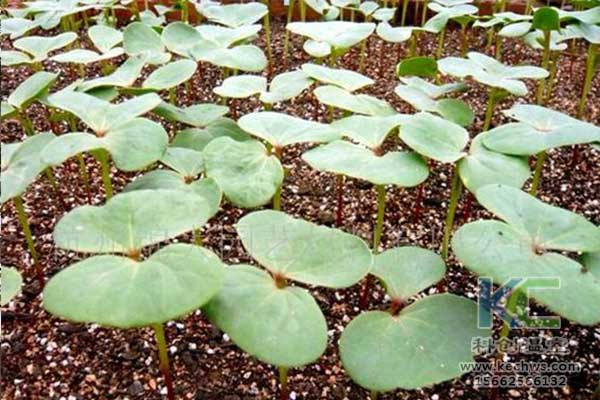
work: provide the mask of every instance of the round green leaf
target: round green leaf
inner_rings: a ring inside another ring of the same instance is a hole
[[[220,137],[225,136],[237,141],[243,141],[251,139],[250,135],[240,129],[235,121],[225,118],[221,118],[209,124],[203,129],[192,128],[179,131],[175,136],[171,144],[174,147],[182,147],[198,151],[202,151],[211,140]]]
[[[66,32],[53,37],[37,36],[30,36],[19,39],[13,43],[13,47],[18,50],[20,50],[29,54],[33,57],[33,62],[40,62],[46,59],[49,53],[62,48],[68,45],[77,39],[77,34],[73,32]]]
[[[315,89],[314,93],[320,103],[337,108],[359,114],[375,116],[387,116],[396,114],[396,111],[386,102],[370,95],[362,94],[353,94],[336,86],[329,85],[325,86],[321,86]]]
[[[201,227],[208,219],[210,212],[210,207],[207,201],[196,194],[173,190],[139,190],[120,194],[112,198],[103,206],[81,206],[71,211],[59,220],[54,230],[53,237],[57,247],[87,253],[122,253],[127,254],[152,244],[161,242]]]
[[[88,29],[88,35],[96,48],[102,53],[106,53],[113,49],[117,45],[123,41],[123,33],[117,29],[110,27],[110,26],[98,24],[93,26]]]
[[[55,315],[74,322],[92,323],[119,328],[131,328],[163,323],[190,313],[204,304],[218,292],[224,282],[224,271],[223,264],[216,255],[207,249],[186,244],[173,244],[162,249],[143,261],[136,261],[129,258],[110,255],[97,256],[78,262],[56,274],[46,285],[43,295],[45,309]]]
[[[27,188],[48,165],[42,158],[41,154],[43,149],[55,138],[54,134],[46,132],[29,137],[22,142],[13,144],[2,144],[2,172],[0,175],[0,184],[1,188],[0,199],[0,205],[11,199],[22,194]]]
[[[201,151],[184,147],[169,146],[159,161],[176,171],[184,178],[192,178],[200,174],[204,169],[204,163]]]
[[[168,89],[179,85],[189,80],[196,71],[197,65],[194,61],[188,60],[178,60],[160,67],[149,75],[147,79],[143,82],[142,87],[147,89],[158,90]]]
[[[507,155],[488,150],[483,144],[483,140],[487,133],[478,135],[472,142],[468,155],[459,161],[458,166],[458,171],[465,187],[474,193],[481,187],[490,184],[498,183],[519,188],[521,188],[530,176],[530,170],[527,158]]]
[[[350,70],[330,68],[325,66],[307,63],[302,65],[302,71],[310,77],[320,82],[337,86],[351,92],[372,84],[375,82],[373,80],[359,73]]]
[[[373,269],[371,273],[381,280],[385,286],[387,292],[392,299],[400,299],[405,300],[414,295],[420,292],[443,278],[445,273],[445,266],[441,257],[437,254],[431,251],[417,247],[410,247],[399,247],[387,250],[382,253],[375,256]]]
[[[332,122],[331,126],[346,136],[359,143],[372,149],[376,149],[382,145],[389,133],[407,120],[408,116],[403,114],[398,114],[390,116],[384,117],[355,115]]]
[[[303,288],[289,286],[279,289],[267,272],[248,265],[227,266],[224,287],[204,310],[211,321],[230,336],[233,341],[244,351],[266,363],[286,367],[297,367],[313,362],[324,353],[327,343],[327,328],[325,318],[313,297]]]
[[[327,142],[340,138],[339,132],[335,129],[326,124],[306,120],[281,113],[265,111],[243,115],[238,121],[240,128],[254,136],[264,139],[274,147],[282,147],[296,143],[313,142],[320,143]]]
[[[292,32],[309,38],[315,41],[328,43],[333,49],[346,49],[351,47],[365,39],[371,35],[375,29],[376,25],[372,23],[363,23],[344,21],[328,21],[324,22],[293,22],[286,25],[286,29]]]
[[[221,190],[215,181],[211,178],[207,178],[190,181],[186,181],[186,177],[173,171],[163,170],[154,170],[139,177],[124,188],[124,192],[128,192],[136,190],[153,190],[164,189],[185,191],[193,193],[202,197],[207,203],[209,207],[209,219],[219,211],[219,207],[222,199],[222,194]]]
[[[211,2],[199,6],[199,10],[208,20],[230,27],[239,27],[245,25],[250,25],[255,23],[268,13],[268,9],[264,4],[255,2],[243,4],[232,4],[222,5]]]
[[[512,278],[540,278],[559,279],[560,288],[539,288],[529,291],[529,296],[552,311],[575,322],[586,325],[593,325],[600,322],[600,310],[597,306],[600,302],[600,280],[597,275],[582,272],[582,266],[573,260],[558,253],[548,252],[537,254],[533,245],[535,238],[512,226],[499,221],[488,221],[482,220],[464,225],[455,233],[452,242],[453,251],[461,262],[469,269],[480,276],[493,278],[496,283],[500,285]],[[577,233],[571,235],[568,229],[575,226],[563,226],[564,218],[555,226],[567,228],[561,231],[562,236],[577,238]],[[551,217],[541,216],[546,227],[554,225]]]
[[[377,25],[376,32],[378,36],[382,39],[387,42],[394,43],[401,43],[409,40],[412,35],[413,30],[417,30],[412,27],[393,27],[387,22],[382,22]]]
[[[437,75],[438,69],[437,61],[433,58],[429,57],[419,56],[405,59],[398,64],[396,70],[397,77],[409,76],[413,76],[434,78]]]
[[[1,266],[1,277],[0,275],[1,281],[0,306],[5,306],[21,291],[21,287],[23,282],[22,278],[19,272],[13,267],[9,267]]]
[[[379,157],[372,151],[361,146],[344,141],[338,140],[323,146],[317,147],[303,154],[302,157],[312,168],[365,180],[378,185],[384,185],[391,184],[404,187],[410,187],[418,185],[428,177],[428,166],[418,154],[411,152],[389,152]]]
[[[541,30],[545,31],[560,30],[560,19],[557,10],[551,7],[543,7],[536,9],[533,15],[532,28]]]
[[[266,210],[250,213],[238,221],[236,228],[244,246],[250,255],[270,271],[282,275],[288,279],[308,284],[337,288],[351,286],[365,276],[373,262],[371,253],[366,243],[357,237],[339,230],[318,225],[299,219],[293,218],[282,212]]]
[[[531,155],[554,148],[564,146],[589,143],[600,141],[600,127],[571,117],[565,114],[550,109],[535,105],[522,105],[518,104],[502,113],[520,122],[502,125],[489,131],[483,138],[484,145],[492,150],[508,154],[521,155]]]
[[[460,364],[474,361],[470,342],[477,337],[486,337],[490,335],[490,330],[477,329],[477,305],[470,300],[451,294],[442,294],[425,298],[403,309],[397,317],[383,311],[374,311],[363,313],[353,320],[345,329],[339,342],[341,358],[344,368],[356,383],[368,389],[383,392],[398,388],[407,389],[415,389],[428,386],[458,377],[466,372],[460,369]]]
[[[171,55],[165,52],[165,48],[162,42],[160,35],[152,28],[140,22],[133,22],[127,26],[123,32],[123,47],[126,54],[132,56],[142,56],[148,62],[152,64],[162,64],[170,60]]]
[[[198,104],[183,108],[179,108],[166,102],[161,102],[157,107],[153,109],[153,112],[162,117],[168,120],[174,121],[197,127],[204,127],[220,119],[220,118],[228,113],[229,109],[225,106],[208,103],[202,104]]]
[[[306,53],[315,58],[323,58],[328,56],[332,53],[332,49],[331,45],[326,42],[320,41],[316,41],[311,39],[307,39],[303,44],[303,48]]]
[[[214,88],[213,91],[220,96],[228,98],[246,98],[258,94],[267,90],[267,79],[261,76],[249,75],[239,75],[226,78],[221,85]]]
[[[460,126],[454,123],[434,115],[423,112],[410,117],[408,121],[401,127],[400,134],[400,138],[410,147],[421,154],[441,162],[452,163],[460,159],[466,155],[464,149],[469,139],[468,132]]]
[[[55,82],[59,75],[43,71],[39,71],[28,78],[24,81],[8,96],[7,101],[9,104],[18,109],[23,109],[38,97],[46,93],[51,85]]]
[[[269,155],[266,149],[260,142],[252,140],[240,142],[227,137],[220,137],[211,141],[204,149],[205,168],[207,176],[214,178],[222,189],[226,197],[237,206],[247,208],[253,208],[266,204],[273,196],[282,183],[284,177],[283,168],[275,155]]]

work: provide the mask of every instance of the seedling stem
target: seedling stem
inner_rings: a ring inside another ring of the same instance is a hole
[[[155,337],[157,345],[159,357],[159,366],[160,370],[164,377],[165,383],[167,390],[167,398],[170,400],[175,400],[172,378],[171,379],[169,360],[167,351],[167,347],[163,325],[161,324],[154,324],[152,326],[155,332]]]
[[[546,151],[543,151],[537,154],[536,165],[531,187],[530,192],[531,196],[535,196],[540,183],[542,172],[543,166],[547,157]]]
[[[450,236],[453,229],[455,215],[457,206],[462,190],[462,183],[460,179],[457,167],[455,165],[453,173],[453,177],[451,187],[450,202],[448,208],[445,224],[444,231],[443,241],[442,246],[442,258],[447,261],[448,255],[448,251]]]
[[[109,154],[105,151],[101,151],[99,157],[99,161],[101,165],[102,177],[103,182],[105,190],[105,195],[107,201],[112,197],[113,193],[112,184],[110,176]]]
[[[542,63],[541,67],[547,70],[550,60],[550,45],[551,31],[544,31],[543,50],[543,56]],[[539,82],[537,92],[537,104],[543,105],[544,99],[544,94],[546,79],[541,79]]]
[[[17,210],[18,218],[26,238],[26,242],[28,247],[29,252],[33,260],[36,277],[40,285],[40,288],[43,288],[44,284],[44,274],[39,263],[39,258],[36,250],[26,212],[23,205],[22,197],[18,196],[12,199]]]
[[[280,386],[280,400],[287,400],[288,396],[288,372],[286,367],[280,366],[278,367]]]

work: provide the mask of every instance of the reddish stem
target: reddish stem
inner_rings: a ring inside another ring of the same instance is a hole
[[[418,189],[417,196],[413,207],[412,220],[413,223],[416,223],[419,219],[422,213],[423,207],[424,185],[425,184],[421,184]]]
[[[369,274],[365,279],[360,299],[359,304],[359,308],[362,310],[366,309],[368,306],[373,277]]]
[[[463,221],[467,222],[471,217],[472,212],[473,196],[471,192],[470,191],[466,191],[462,214],[463,220]]]
[[[385,42],[382,41],[381,50],[380,48],[379,57],[379,74],[380,78],[383,78],[384,74],[384,53],[386,49]]]
[[[576,167],[580,162],[581,157],[580,156],[580,147],[576,145],[573,148],[571,158],[571,162],[570,169],[571,171],[575,169]]]

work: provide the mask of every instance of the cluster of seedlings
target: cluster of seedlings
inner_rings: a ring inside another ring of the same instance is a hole
[[[128,0],[30,1],[22,8],[8,10],[2,22],[2,35],[9,35],[14,49],[1,51],[2,67],[28,66],[32,73],[2,103],[2,118],[19,120],[25,140],[2,144],[1,202],[14,204],[33,263],[32,273],[43,288],[43,306],[50,314],[66,320],[122,329],[153,327],[169,400],[175,398],[163,325],[199,309],[243,351],[279,369],[282,398],[286,398],[288,369],[314,363],[324,352],[328,342],[326,318],[307,287],[344,288],[356,286],[366,300],[376,279],[389,295],[388,311],[364,311],[346,326],[338,345],[345,372],[376,399],[378,393],[433,385],[463,375],[458,363],[473,360],[471,338],[491,336],[491,330],[478,328],[476,302],[454,294],[423,295],[425,290],[443,279],[450,250],[472,273],[502,282],[514,276],[559,277],[560,290],[539,290],[531,294],[539,304],[577,324],[592,325],[600,323],[600,229],[582,216],[544,203],[535,197],[549,150],[562,146],[600,144],[600,127],[584,121],[587,98],[598,63],[600,7],[568,11],[552,7],[533,8],[529,0],[524,15],[505,11],[505,1],[498,2],[492,15],[478,16],[479,9],[468,0],[426,0],[412,27],[408,25],[408,0],[394,7],[372,1],[344,0],[290,0],[284,43],[287,60],[293,34],[304,37],[303,49],[313,60],[283,74],[259,74],[274,65],[268,6],[261,3],[223,5],[211,2],[174,2],[182,21],[169,22],[171,8]],[[339,195],[337,221],[341,226],[345,178],[369,181],[377,194],[377,215],[370,244],[342,230],[291,217],[281,209],[281,189],[287,172],[280,159],[286,147],[308,142],[312,145],[301,157],[311,168],[335,175]],[[81,184],[93,191],[84,154],[90,154],[100,163],[106,203],[82,205],[63,215],[53,229],[55,247],[88,255],[82,261],[66,266],[46,282],[23,203],[23,194],[41,174],[56,187],[53,170],[73,157],[79,161]],[[430,160],[454,167],[441,252],[410,246],[381,249],[388,189],[426,186]],[[388,102],[360,92],[375,81],[364,74],[365,43],[372,34],[389,43],[407,43],[411,54],[398,62],[396,94],[416,111],[401,115]],[[586,75],[577,119],[544,106],[551,96],[561,53],[576,39],[589,47]],[[236,223],[236,231],[255,264],[225,265],[214,252],[202,245],[201,228],[218,214],[223,201],[250,211]],[[179,107],[175,89],[182,84],[193,93],[191,78],[205,62],[221,68],[224,80],[213,89],[223,102]],[[292,100],[307,90],[341,118],[322,123],[273,111],[273,105]],[[418,35],[438,35],[440,55],[448,23],[458,23],[462,33],[461,55],[437,59],[418,55]],[[468,90],[474,80],[490,90],[482,131],[471,139],[467,129],[476,117],[467,104],[451,95]],[[502,64],[502,37],[522,37],[525,44],[542,53],[541,66]],[[465,190],[498,219],[470,222],[455,230],[454,214]],[[529,92],[523,80],[537,80],[537,104],[518,104],[501,111],[515,122],[491,127],[497,103],[508,96],[521,97]],[[36,132],[27,112],[34,101],[44,105],[52,122],[68,124],[69,133]],[[43,70],[46,60],[77,66],[81,77],[58,91],[54,87],[59,75]],[[18,293],[22,283],[18,269],[2,266],[2,306]],[[470,29],[486,29],[493,56],[468,51]],[[258,97],[263,110],[228,119],[228,103]],[[110,168],[139,174],[119,193],[113,193]],[[340,69],[338,59],[356,45],[361,47],[355,70]],[[150,114],[186,127],[170,135]],[[132,21],[118,28],[117,12],[130,11]],[[85,79],[90,65],[101,65],[102,77]],[[266,51],[252,43],[263,28]],[[320,21],[306,21],[307,9],[322,16]],[[172,240],[193,232],[193,244]],[[80,35],[87,35],[94,48],[82,48]],[[56,27],[64,32],[54,35],[33,35]],[[152,71],[144,80],[138,78],[150,64]],[[383,144],[391,139],[400,146],[391,149]],[[535,171],[530,170],[529,157],[536,157]],[[579,262],[564,253],[583,254]],[[294,21],[294,9],[299,9],[300,20]],[[198,18],[190,23],[190,8]]]

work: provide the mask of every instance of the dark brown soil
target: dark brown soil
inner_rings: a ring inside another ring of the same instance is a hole
[[[25,272],[26,284],[23,295],[2,311],[2,399],[157,399],[164,395],[164,384],[159,372],[152,331],[148,329],[126,331],[70,324],[53,317],[42,309],[23,236],[12,204],[7,203],[2,210],[2,265],[16,265]],[[211,326],[199,312],[167,325],[167,331],[178,398],[241,400],[274,398],[278,388],[276,371],[242,352],[224,335]],[[345,325],[358,314],[359,285],[346,290],[312,290],[328,321],[330,340],[326,353],[314,364],[290,371],[290,387],[296,399],[367,399],[367,392],[353,383],[343,372],[336,344]],[[418,189],[389,188],[382,246],[416,245],[439,251],[448,198],[451,166],[435,163],[425,184],[423,212],[415,222],[412,215]],[[79,175],[77,163],[73,161],[55,169],[60,193],[54,193],[47,181],[41,178],[32,185],[24,197],[42,264],[48,278],[82,256],[55,248],[52,241],[52,228],[64,212],[90,202]],[[596,224],[600,224],[600,153],[588,146],[582,146],[580,160],[574,167],[571,163],[571,147],[551,151],[540,190],[540,198],[547,202],[579,213]],[[561,331],[512,331],[513,336],[562,336],[568,338],[570,354],[562,357],[548,356],[544,361],[569,361],[582,363],[583,371],[568,377],[568,385],[561,388],[523,388],[498,391],[501,399],[590,399],[600,377],[600,327],[573,326],[564,319]],[[284,184],[282,209],[289,214],[325,225],[334,224],[336,195],[333,176],[311,170],[298,156],[309,146],[296,146],[284,149],[283,162],[291,171]],[[374,37],[369,41],[366,74],[377,79],[377,84],[364,91],[390,101],[401,113],[413,111],[392,92],[397,82],[393,72],[398,59],[407,55],[406,46],[386,44]],[[204,244],[230,264],[251,261],[238,240],[233,224],[247,212],[225,204],[222,210],[203,230]],[[575,116],[585,70],[583,45],[579,43],[561,58],[557,82],[549,106]],[[368,184],[347,178],[345,186],[344,228],[370,241],[375,214],[375,190]],[[472,376],[467,376],[418,391],[396,391],[379,397],[383,399],[481,399],[489,397],[489,390],[473,388]],[[192,80],[193,94],[179,87],[178,100],[181,105],[216,101],[217,97],[211,91],[221,78],[218,70],[205,64]],[[449,272],[441,285],[426,292],[433,293],[440,289],[474,298],[476,279],[451,257],[448,263]],[[279,105],[274,109],[309,119],[327,120],[327,110],[322,106],[315,111],[313,97],[307,93],[292,102]],[[539,65],[540,55],[517,41],[505,41],[503,62]],[[471,81],[471,90],[460,96],[474,108],[478,118],[471,130],[474,135],[482,126],[486,89]],[[2,100],[32,72],[25,68],[2,68]],[[600,124],[600,79],[596,77],[588,100],[587,121]],[[93,179],[91,203],[96,204],[105,201],[98,166],[91,157],[86,157],[87,167]],[[282,57],[282,24],[274,23],[275,72],[283,72],[287,66]],[[78,77],[78,69],[45,62],[45,69],[62,73],[56,88],[62,87]],[[20,140],[25,137],[18,123],[8,120],[1,123],[1,142]],[[46,111],[39,103],[28,109],[37,130],[50,130]],[[302,52],[300,38],[294,38],[294,53],[287,67],[294,68],[309,60]],[[254,100],[233,102],[237,116],[260,109],[260,102]],[[452,30],[447,35],[444,55],[458,55],[459,33]],[[434,54],[437,42],[434,36],[422,35],[419,45],[420,54]],[[117,193],[134,175],[113,170],[113,181]],[[370,309],[386,308],[383,292],[379,287],[370,298]],[[470,39],[470,48],[484,52],[485,35],[476,30]],[[534,85],[529,81],[530,95],[525,99],[508,98],[497,109],[507,108],[515,102],[534,102]],[[358,51],[352,50],[339,61],[343,67],[356,68]],[[469,218],[490,217],[475,202]],[[494,126],[507,121],[498,111],[493,120]],[[88,68],[88,77],[99,74],[99,67]],[[180,126],[164,123],[172,135]],[[518,356],[527,360],[541,361],[540,356]],[[464,224],[461,204],[457,224]],[[5,40],[1,48],[9,48],[11,43]]]

